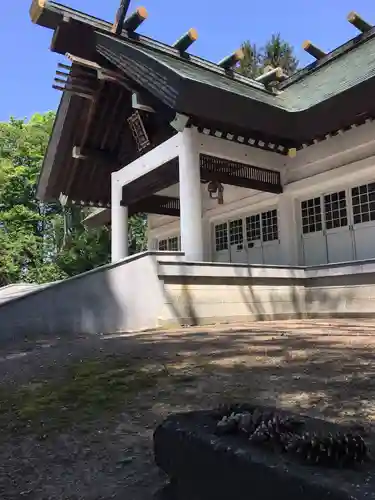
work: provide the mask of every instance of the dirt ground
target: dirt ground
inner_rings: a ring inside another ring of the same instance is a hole
[[[207,408],[231,401],[260,402],[338,421],[363,423],[371,428],[375,420],[375,366],[373,350],[375,346],[375,321],[314,321],[258,323],[249,325],[233,325],[97,337],[58,339],[45,339],[0,351],[0,499],[5,500],[25,498],[34,500],[59,499],[149,499],[165,479],[153,464],[152,449],[152,431],[168,413],[196,408]]]

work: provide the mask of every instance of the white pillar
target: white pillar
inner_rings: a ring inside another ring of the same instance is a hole
[[[197,139],[197,133],[194,129],[188,128],[181,133],[181,140],[179,156],[179,180],[180,202],[180,214],[181,248],[185,255],[186,260],[191,261],[203,261],[204,255],[204,250],[202,224],[202,202],[200,176],[199,145]]]
[[[203,256],[204,260],[205,261],[209,262],[213,260],[212,256],[211,233],[211,224],[203,212],[202,224],[203,232],[203,240],[204,252]]]
[[[128,256],[128,208],[121,206],[122,194],[122,186],[120,181],[116,178],[115,174],[112,174],[111,179],[111,260],[113,264]]]
[[[289,193],[282,193],[279,197],[278,205],[279,213],[279,234],[283,265],[299,265],[299,241],[298,236],[299,234],[296,213],[296,201]]]

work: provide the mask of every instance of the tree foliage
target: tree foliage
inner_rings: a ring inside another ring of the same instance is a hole
[[[240,63],[238,70],[243,75],[253,78],[255,78],[261,75],[266,67],[270,66],[274,68],[281,67],[288,76],[292,74],[298,69],[298,61],[295,56],[293,48],[289,43],[282,39],[280,33],[271,36],[264,46],[260,48],[248,41],[244,42],[242,46],[244,53],[244,57]]]
[[[54,120],[54,112],[43,114],[36,114],[28,121],[11,119],[6,123],[0,123],[0,286],[17,282],[47,282],[64,278],[84,272],[109,262],[110,256],[110,234],[108,228],[87,229],[82,222],[88,211],[77,207],[64,207],[59,203],[43,203],[36,199],[36,190],[38,178]],[[130,247],[133,252],[145,249],[146,217],[139,215],[130,220]]]

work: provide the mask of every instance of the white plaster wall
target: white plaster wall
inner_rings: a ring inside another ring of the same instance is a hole
[[[201,135],[201,152],[280,171],[284,185],[284,194],[278,195],[224,185],[224,204],[220,205],[207,194],[207,185],[202,185],[202,195],[206,253],[206,258],[211,259],[213,254],[212,228],[215,223],[256,213],[277,207],[279,211],[279,224],[282,259],[284,264],[302,264],[302,250],[300,208],[300,200],[343,189],[375,180],[375,122],[370,122],[298,151],[294,159],[213,137]],[[179,219],[162,216],[149,216],[150,232],[153,238],[163,238],[179,233]],[[172,196],[178,196],[178,184],[160,193]]]
[[[315,177],[319,175],[352,163],[360,161],[375,155],[375,122],[370,122],[337,135],[310,146],[297,152],[296,157],[287,159],[284,181],[288,185],[304,179],[308,179],[313,182]]]

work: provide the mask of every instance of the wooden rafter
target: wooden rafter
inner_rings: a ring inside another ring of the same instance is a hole
[[[95,75],[88,70],[78,68],[74,65],[70,66],[60,63],[59,62],[54,81],[53,88],[60,91],[64,91],[89,99],[93,99],[98,85]]]
[[[88,107],[87,112],[87,117],[86,117],[84,129],[80,145],[81,149],[85,147],[89,134],[90,127],[98,104],[98,99],[103,87],[104,83],[100,82],[98,87],[93,98]],[[66,192],[69,193],[74,179],[74,176],[80,160],[74,158],[69,175],[66,188]]]
[[[89,193],[91,198],[109,201],[110,197],[110,176],[111,172],[119,169],[121,165],[119,142],[121,136],[125,141],[124,131],[126,126],[126,116],[131,111],[130,104],[130,93],[124,92],[122,88],[103,81],[104,85],[89,133],[89,138],[85,146],[72,152],[74,156],[78,155],[81,159],[77,168],[72,189],[78,193]],[[78,134],[73,144],[80,146],[82,142],[82,134]]]
[[[90,162],[92,164],[99,164],[103,165],[107,167],[112,167],[112,169],[116,166],[118,166],[116,158],[109,152],[104,150],[88,148],[86,147],[74,146],[72,152],[72,157],[76,159]]]
[[[180,213],[180,203],[178,198],[171,197],[159,195],[152,195],[137,202],[129,207],[130,213],[144,213],[162,215],[167,215],[175,217],[179,217]]]
[[[69,53],[67,53],[66,56],[71,62],[81,67],[90,69],[96,72],[96,76],[98,80],[104,81],[108,81],[122,86],[128,90],[132,92],[132,86],[130,81],[118,71],[111,70],[107,68],[102,67],[97,63],[93,61],[79,57]]]

